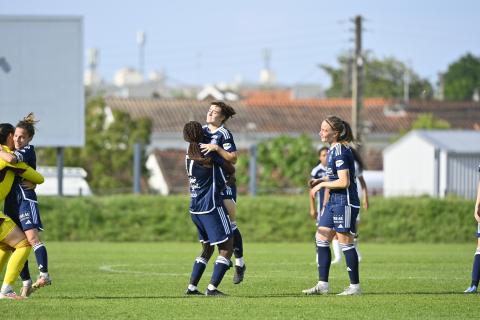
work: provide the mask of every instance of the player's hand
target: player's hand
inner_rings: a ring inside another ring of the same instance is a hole
[[[315,210],[310,210],[310,215],[312,218],[312,219],[316,220],[318,216],[318,212]]]
[[[312,188],[321,182],[321,179],[311,179],[309,182],[309,187]]]
[[[23,180],[21,184],[21,186],[25,188],[30,190],[34,190],[35,189],[37,185],[27,180]]]
[[[214,144],[200,144],[200,148],[201,150],[205,155],[213,151],[217,151],[218,150],[218,146]]]
[[[314,198],[316,193],[323,187],[321,183],[318,184],[310,190],[310,195],[313,199]]]
[[[366,210],[368,210],[369,206],[369,204],[368,200],[364,199],[363,204],[363,208]]]

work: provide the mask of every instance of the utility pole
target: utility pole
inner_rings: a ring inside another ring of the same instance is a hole
[[[362,107],[363,85],[363,66],[362,43],[362,16],[356,16],[354,20],[355,26],[355,45],[354,58],[352,72],[352,128],[353,134],[356,140],[360,142],[362,140],[361,133],[361,111]]]

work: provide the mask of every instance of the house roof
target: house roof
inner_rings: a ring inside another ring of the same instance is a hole
[[[407,140],[409,136],[417,136],[427,141],[431,144],[438,148],[448,152],[463,153],[471,153],[480,154],[480,131],[467,130],[413,130],[408,135],[403,138]]]
[[[329,115],[336,115],[344,119],[350,119],[351,113],[351,99],[307,99],[287,101],[283,100],[254,100],[243,100],[232,104],[237,113],[226,125],[235,132],[245,132],[254,125],[256,132],[275,133],[311,133],[318,132],[321,122]],[[133,118],[147,117],[153,120],[153,132],[181,132],[186,121],[195,120],[204,123],[208,107],[205,102],[193,100],[176,100],[107,98],[106,103],[110,108],[130,113]],[[370,133],[395,133],[401,130],[406,130],[417,115],[416,112],[407,112],[403,115],[384,111],[394,104],[391,100],[375,99],[364,99],[362,116]]]

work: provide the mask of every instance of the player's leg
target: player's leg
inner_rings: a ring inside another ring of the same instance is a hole
[[[340,245],[344,254],[348,273],[350,280],[350,285],[341,293],[338,295],[356,295],[361,294],[359,275],[359,268],[358,255],[354,245],[354,237],[356,233],[355,224],[359,209],[349,206],[334,206],[335,226],[335,230],[336,230]]]
[[[31,248],[23,232],[16,226],[14,222],[6,218],[0,226],[0,241],[15,250],[12,252],[8,261],[4,279],[0,292],[0,298],[17,299],[21,299],[21,296],[17,296],[13,290],[13,285],[18,277],[21,270],[31,250]],[[4,245],[0,249],[4,254],[7,249]]]
[[[236,222],[236,202],[232,199],[224,199],[223,202],[228,212],[231,222],[232,226],[233,238],[233,253],[235,257],[235,269],[233,281],[234,284],[238,284],[243,281],[244,275],[246,270],[246,266],[244,261],[243,252],[243,239],[240,231]]]
[[[24,265],[20,273],[20,277],[22,281],[22,287],[20,290],[20,295],[24,297],[28,297],[29,296],[34,292],[33,285],[29,269],[28,260],[27,260]]]
[[[311,288],[303,290],[302,293],[309,295],[314,294],[327,294],[329,289],[329,274],[331,262],[331,258],[330,243],[335,235],[335,231],[332,229],[333,225],[333,218],[331,209],[328,204],[324,209],[322,214],[317,222],[318,226],[315,236],[317,265],[319,280],[315,286]]]
[[[12,248],[8,245],[0,242],[0,274],[3,270],[3,269],[11,255],[13,251],[13,248]]]
[[[479,284],[480,276],[480,224],[478,224],[477,238],[477,247],[474,256],[472,269],[471,282],[470,286],[463,292],[468,293],[476,293]]]
[[[338,239],[338,238],[336,235],[332,241],[332,247],[334,255],[334,258],[333,258],[331,263],[334,264],[338,264],[341,260],[343,254],[342,253]]]
[[[225,274],[230,267],[230,259],[233,253],[233,238],[229,238],[227,241],[217,244],[219,251],[219,255],[215,261],[214,268],[211,279],[206,291],[206,295],[210,296],[225,295],[217,289],[221,282]]]
[[[213,214],[209,214],[208,229],[209,238],[211,241],[211,245],[217,245],[219,251],[219,255],[216,260],[210,282],[205,293],[208,296],[225,295],[217,289],[221,282],[226,272],[230,267],[230,259],[233,254],[233,240],[231,227],[231,223],[224,207],[219,207]]]
[[[360,211],[359,213],[356,220],[356,232],[354,240],[354,245],[357,252],[359,262],[361,262],[362,258],[359,248],[359,233],[360,217]]]
[[[214,250],[214,247],[210,245],[207,233],[203,225],[200,215],[196,215],[192,214],[191,217],[193,222],[197,228],[198,236],[200,242],[202,246],[202,251],[200,255],[196,257],[195,261],[193,265],[190,279],[189,284],[185,292],[186,295],[203,295],[198,289],[198,284],[206,268],[208,262]]]
[[[208,243],[202,242],[202,251],[200,255],[196,258],[193,266],[189,284],[185,294],[190,295],[203,295],[198,289],[198,284],[205,270],[209,260],[212,255],[214,251],[214,247]]]
[[[51,284],[52,281],[48,272],[48,256],[46,247],[40,238],[39,231],[43,229],[38,208],[38,203],[35,201],[24,200],[20,205],[20,211],[22,215],[20,219],[21,224],[27,238],[34,251],[38,267],[40,273],[37,280],[33,285],[33,289],[37,289]]]

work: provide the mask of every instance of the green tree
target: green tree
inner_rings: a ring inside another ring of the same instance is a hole
[[[444,75],[444,95],[446,100],[465,101],[472,100],[475,90],[480,90],[480,57],[477,57],[469,53],[466,54],[457,61],[449,65],[447,72]]]
[[[363,93],[365,97],[403,98],[403,95],[405,74],[408,74],[409,80],[409,98],[420,99],[428,99],[432,97],[433,93],[432,86],[427,79],[423,79],[404,63],[392,57],[381,59],[376,58],[370,54],[365,54],[364,61],[364,87]],[[332,97],[351,97],[351,86],[352,58],[348,55],[344,54],[338,57],[339,68],[321,64],[321,68],[331,77],[331,86],[326,92],[327,96]]]
[[[449,122],[445,120],[437,118],[431,113],[423,113],[418,115],[416,119],[412,122],[408,130],[401,130],[398,135],[392,138],[391,141],[393,143],[399,139],[411,130],[421,129],[428,130],[443,130],[448,129],[451,127]]]
[[[104,98],[93,98],[88,101],[86,108],[86,142],[84,148],[77,148],[69,147],[64,149],[64,160],[65,166],[78,166],[84,168],[88,173],[87,179],[94,192],[130,191],[133,180],[133,145],[137,142],[148,145],[151,129],[151,122],[147,119],[141,119],[133,120],[128,113],[113,110],[114,121],[109,124],[106,120]],[[39,148],[38,153],[39,163],[43,165],[55,165],[56,153],[53,148]],[[142,175],[148,175],[145,166],[145,155],[142,155]]]
[[[302,135],[298,137],[282,136],[257,144],[257,181],[259,193],[269,192],[281,189],[305,189],[306,185],[311,169],[315,162],[316,156],[314,148],[312,146],[312,141],[310,137],[306,135]],[[238,185],[245,188],[248,183],[248,175],[249,155],[240,155],[237,165],[237,172],[236,176]]]
[[[449,129],[450,125],[448,121],[441,119],[437,118],[431,113],[421,113],[423,114],[419,114],[415,121],[412,122],[411,127],[412,130],[419,129],[425,129],[429,130],[438,129]]]

